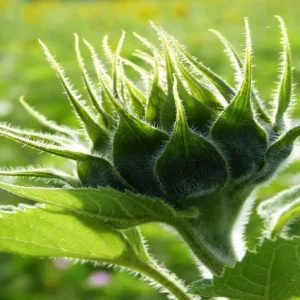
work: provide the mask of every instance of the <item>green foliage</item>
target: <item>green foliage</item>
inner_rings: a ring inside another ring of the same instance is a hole
[[[23,205],[16,207],[4,206],[1,220],[4,225],[1,229],[6,240],[3,244],[3,251],[40,256],[63,256],[113,264],[125,267],[144,275],[169,294],[179,299],[192,299],[196,297],[188,292],[184,284],[174,274],[158,265],[146,249],[143,238],[136,226],[151,222],[166,223],[176,229],[198,262],[205,266],[216,276],[220,275],[225,267],[225,277],[230,269],[225,266],[236,264],[233,270],[247,261],[249,254],[240,262],[236,262],[243,257],[235,238],[243,242],[251,240],[254,248],[256,241],[276,234],[286,235],[292,224],[296,224],[299,211],[297,204],[290,196],[293,206],[280,205],[281,199],[274,199],[282,214],[278,217],[278,210],[265,210],[264,204],[254,203],[251,194],[259,185],[272,177],[286,161],[300,132],[298,127],[289,128],[288,115],[293,93],[293,76],[289,43],[285,26],[282,19],[278,17],[282,33],[283,52],[281,74],[274,105],[274,113],[264,106],[265,101],[261,100],[253,84],[252,65],[252,45],[249,26],[246,19],[246,53],[244,63],[234,48],[224,37],[217,33],[225,47],[233,64],[238,85],[234,87],[206,66],[198,61],[170,35],[153,24],[162,45],[160,49],[141,36],[135,35],[148,49],[135,52],[148,66],[124,57],[122,50],[125,37],[123,32],[114,54],[106,36],[103,41],[103,48],[111,70],[107,72],[94,47],[85,40],[84,42],[91,54],[98,81],[93,79],[80,48],[80,38],[75,34],[75,45],[76,55],[87,96],[87,102],[75,91],[64,71],[45,45],[41,44],[67,95],[81,126],[77,128],[59,125],[40,114],[21,98],[21,103],[27,111],[54,134],[42,133],[15,128],[3,123],[0,127],[1,135],[55,156],[73,161],[67,173],[53,168],[33,167],[0,171],[3,176],[29,177],[52,180],[45,183],[46,187],[27,187],[1,183],[2,188],[15,194],[47,205],[30,208]],[[242,231],[248,221],[249,213],[256,226],[253,231],[259,236],[243,236]],[[26,232],[19,226],[22,221],[30,229]],[[239,282],[232,280],[232,289],[238,289]],[[133,79],[132,70],[140,76],[139,80]],[[97,251],[103,239],[107,245]],[[82,239],[73,239],[74,233],[78,234]],[[92,251],[82,253],[84,246]],[[51,231],[50,238],[46,239],[47,231]],[[222,277],[214,277],[214,284]],[[62,243],[67,246],[53,247]]]
[[[159,199],[136,195],[128,191],[124,194],[111,189],[105,189],[100,187],[96,189],[87,188],[67,189],[32,187],[28,187],[16,186],[3,183],[0,183],[1,188],[20,196],[42,203],[57,207],[70,213],[76,213],[77,215],[109,222],[110,225],[116,228],[123,229],[146,223],[155,222],[174,223],[176,218],[192,218],[197,216],[197,211],[189,211],[177,212],[172,208]]]
[[[270,299],[274,300],[289,299],[299,296],[300,272],[300,260],[299,262],[300,248],[299,239],[291,240],[278,239],[274,241],[266,239],[256,252],[247,252],[245,256],[241,262],[237,262],[233,268],[226,268],[222,277],[216,277],[210,282],[204,280],[196,283],[190,288],[203,297],[225,297],[234,300],[261,300]]]
[[[3,251],[36,256],[57,257],[67,257],[97,261],[101,261],[106,263],[125,264],[129,262],[134,252],[127,244],[124,236],[120,233],[110,228],[101,221],[82,215],[75,215],[50,206],[39,207],[19,206],[19,207],[1,211],[1,250]],[[101,235],[97,234],[101,231]]]

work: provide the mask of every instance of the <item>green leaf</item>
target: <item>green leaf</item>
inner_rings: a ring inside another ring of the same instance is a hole
[[[244,79],[238,93],[214,124],[211,131],[212,138],[219,144],[225,155],[230,163],[230,172],[231,178],[243,181],[248,180],[260,169],[264,162],[264,157],[267,146],[267,135],[263,128],[256,122],[251,105],[252,63],[252,50],[249,26],[246,19],[246,53]]]
[[[91,218],[85,215],[76,215],[51,206],[46,206],[42,208],[38,206],[32,207],[21,205],[9,211],[0,211],[0,250],[2,251],[44,257],[63,257],[96,261],[130,267],[136,257],[130,245],[126,240],[123,234],[111,228],[95,218]]]
[[[241,262],[237,262],[234,268],[226,267],[222,277],[215,277],[211,283],[203,282],[193,287],[193,291],[204,297],[225,297],[234,300],[278,300],[289,299],[300,296],[300,239],[286,240],[280,238],[275,241],[265,239],[262,246],[258,248],[256,253],[251,252],[247,252],[245,256]]]
[[[177,91],[177,81],[174,76],[174,87],[173,91],[176,104],[177,112],[175,127],[171,137],[166,147],[156,162],[156,173],[166,193],[176,198],[182,198],[189,196],[202,195],[216,189],[225,184],[227,177],[226,163],[215,147],[208,141],[190,129],[187,122],[182,104]]]
[[[293,76],[291,58],[291,53],[289,41],[286,27],[282,18],[278,16],[275,17],[279,20],[282,34],[282,43],[283,47],[282,62],[282,66],[280,80],[277,93],[277,108],[275,120],[276,120],[276,125],[281,129],[284,124],[283,117],[289,106],[293,95]]]
[[[84,262],[89,261],[99,263],[106,263],[107,265],[120,266],[145,276],[169,294],[169,297],[187,300],[191,300],[192,298],[178,279],[167,272],[162,268],[153,260],[149,256],[137,229],[121,231],[113,229],[105,223],[94,218],[90,218],[83,215],[75,215],[69,212],[50,206],[39,206],[31,207],[22,205],[18,207],[10,207],[10,210],[0,210],[0,251],[49,258],[57,257],[72,258]]]
[[[19,196],[52,206],[56,206],[62,209],[81,215],[105,221],[109,221],[110,224],[117,228],[126,228],[149,222],[165,222],[169,223],[174,221],[177,217],[181,218],[194,217],[198,214],[193,210],[176,214],[175,210],[165,203],[157,198],[150,198],[143,196],[134,194],[128,191],[122,193],[115,190],[101,187],[96,189],[88,188],[75,188],[77,189],[28,187],[12,185],[0,182],[0,188],[8,191]]]

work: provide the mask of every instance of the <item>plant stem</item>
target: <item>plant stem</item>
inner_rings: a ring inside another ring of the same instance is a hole
[[[194,254],[199,260],[202,263],[208,268],[216,275],[221,275],[226,264],[216,257],[208,248],[199,238],[195,233],[193,229],[188,222],[182,220],[173,225]]]
[[[152,258],[149,262],[140,261],[139,270],[136,270],[139,272],[144,275],[145,275],[156,282],[164,288],[171,294],[177,298],[175,299],[182,300],[192,300],[193,296],[187,292],[186,288],[182,285],[179,279],[178,279],[173,275],[168,273],[168,271],[163,268],[156,263]]]
[[[160,266],[150,254],[145,246],[145,243],[139,230],[135,227],[123,231],[126,235],[126,239],[123,241],[128,244],[128,248],[133,250],[132,251],[129,256],[125,256],[119,263],[119,265],[134,271],[138,272],[140,274],[145,276],[150,279],[156,283],[162,288],[167,291],[171,295],[175,297],[179,300],[192,300],[195,298],[190,294],[188,293],[187,289],[179,279],[167,269]]]

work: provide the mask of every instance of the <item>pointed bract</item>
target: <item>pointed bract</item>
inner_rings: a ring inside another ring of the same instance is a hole
[[[271,145],[268,149],[266,153],[266,157],[265,162],[260,173],[256,176],[255,181],[258,182],[262,182],[270,178],[278,168],[284,161],[284,160],[288,158],[291,153],[293,149],[293,145],[295,141],[300,135],[300,126],[299,126],[292,129],[287,132]]]
[[[177,52],[178,52],[185,58],[188,63],[202,74],[208,81],[212,83],[221,94],[227,102],[230,102],[231,98],[236,94],[236,92],[233,87],[231,87],[228,83],[215,73],[212,71],[202,63],[198,62],[195,58],[190,55],[184,47],[180,45],[178,41],[173,37],[170,35],[166,34],[166,35],[170,40]]]
[[[161,38],[165,51],[167,67],[168,91],[168,98],[172,99],[173,96],[170,96],[169,87],[173,82],[172,77],[174,73],[180,73],[182,79],[188,87],[193,97],[203,104],[203,110],[207,111],[211,110],[215,112],[215,113],[219,112],[226,103],[222,102],[218,96],[199,81],[193,77],[176,55],[170,46],[165,36],[161,32]],[[199,114],[199,120],[201,117]],[[203,117],[206,118],[206,116]]]
[[[211,130],[211,135],[213,139],[219,146],[221,150],[227,158],[230,170],[230,174],[231,178],[240,182],[247,180],[253,176],[260,169],[264,162],[264,156],[267,146],[267,136],[264,130],[255,120],[251,105],[252,64],[252,51],[250,33],[248,23],[246,19],[246,48],[245,67],[244,78],[239,92],[229,105],[219,117],[214,124]]]
[[[182,99],[185,112],[189,126],[194,129],[202,133],[207,133],[213,120],[215,119],[216,115],[211,109],[197,99],[190,95],[183,84],[180,77],[176,73],[175,75],[177,80],[178,88],[178,92],[181,99]]]
[[[233,67],[235,71],[235,78],[238,84],[243,80],[243,63],[240,57],[237,52],[234,48],[229,42],[222,34],[215,30],[209,30],[212,32],[217,35],[217,36],[225,47],[225,51],[230,60]],[[251,93],[252,101],[255,106],[255,108],[259,117],[270,125],[272,122],[270,117],[265,113],[266,109],[262,103],[261,99],[260,99],[256,89],[255,90],[254,86],[252,81]]]
[[[165,149],[159,157],[156,164],[156,173],[165,191],[166,195],[176,198],[183,198],[191,196],[197,196],[213,192],[225,184],[227,178],[226,163],[217,150],[211,143],[190,129],[186,120],[184,109],[178,94],[177,87],[177,81],[174,77],[174,87],[173,91],[176,103],[177,115],[173,133]]]
[[[105,128],[111,128],[112,124],[112,121],[110,116],[106,114],[104,110],[102,108],[100,103],[99,98],[91,80],[87,71],[85,67],[83,58],[80,51],[79,43],[79,39],[77,35],[75,33],[75,49],[78,62],[82,77],[87,91],[90,99],[92,102],[95,108],[100,115],[103,120]]]
[[[121,58],[121,62],[125,65],[128,66],[138,73],[139,75],[143,77],[147,77],[149,76],[149,72],[143,68],[134,63],[127,59],[123,58]]]
[[[107,148],[109,140],[109,133],[105,129],[95,122],[95,118],[83,105],[80,101],[76,93],[72,88],[65,75],[63,70],[56,61],[44,43],[40,42],[44,50],[45,54],[51,65],[55,71],[67,94],[69,99],[77,114],[83,123],[86,131],[89,137],[93,143],[94,148],[98,150],[98,149],[105,152]]]
[[[70,136],[73,138],[79,136],[83,136],[83,132],[80,131],[72,128],[70,128],[64,125],[59,125],[57,124],[53,121],[47,119],[46,117],[36,110],[25,101],[24,97],[21,97],[19,100],[22,105],[30,115],[32,115],[39,123],[52,131],[60,133],[65,135]]]
[[[292,99],[293,95],[293,75],[291,61],[291,55],[290,46],[288,38],[287,30],[283,21],[282,18],[277,16],[277,18],[280,23],[280,25],[282,36],[283,53],[282,54],[282,67],[280,76],[280,80],[278,88],[276,100],[277,102],[277,107],[275,119],[276,125],[279,129],[284,128],[284,121],[283,119],[284,115],[288,109]]]
[[[0,134],[13,140],[24,144],[34,148],[51,154],[70,159],[75,160],[83,160],[87,159],[90,155],[81,151],[77,151],[78,145],[71,145],[59,146],[55,143],[53,144],[37,138],[32,138],[31,134],[23,134],[17,133],[13,130],[8,127],[3,127],[3,125],[0,129]]]
[[[127,112],[118,102],[114,102],[115,108],[117,110],[120,119],[119,124],[114,136],[113,145],[113,159],[115,166],[127,183],[140,192],[147,195],[160,195],[161,193],[159,185],[154,172],[154,166],[156,158],[166,142],[169,138],[167,134],[145,123]]]
[[[110,86],[112,85],[112,81],[108,74],[105,71],[100,60],[99,59],[96,52],[94,48],[90,43],[85,40],[84,41],[85,45],[87,46],[91,54],[96,73],[99,80],[102,88],[101,91],[102,101],[102,105],[106,113],[110,115],[110,116],[114,116],[114,110],[106,90],[110,90]]]
[[[155,63],[155,59],[148,53],[144,51],[137,49],[134,52],[134,56],[140,59],[152,67],[154,67]]]
[[[179,59],[175,57],[176,65],[184,81],[185,81],[194,97],[196,98],[206,106],[212,110],[216,112],[218,112],[222,110],[226,104],[223,100],[223,99],[219,97],[212,91],[190,74],[190,73],[179,60]]]
[[[146,105],[147,101],[147,97],[144,92],[137,87],[132,81],[127,78],[126,79],[126,83],[129,88],[133,94],[137,97],[143,106]]]
[[[6,124],[0,123],[0,130],[1,130],[13,133],[13,134],[25,137],[45,143],[48,143],[57,146],[65,146],[73,144],[75,142],[70,139],[61,135],[56,134],[52,134],[37,132],[30,130],[24,130],[10,126]]]
[[[300,212],[300,204],[298,200],[294,205],[290,207],[285,211],[281,214],[272,230],[271,237],[274,238],[279,235],[283,234],[285,229],[289,229],[286,227],[293,222],[299,220]]]
[[[163,36],[161,35],[159,30],[158,29],[158,33],[161,39],[162,44],[163,48],[165,61],[166,71],[167,92],[167,96],[164,101],[161,116],[161,122],[162,126],[166,131],[170,131],[171,130],[176,118],[176,112],[175,101],[173,93],[173,87],[174,83],[173,78],[173,74],[176,73],[176,69],[174,67],[170,53],[165,40]]]
[[[237,52],[230,42],[219,32],[215,30],[211,29],[209,30],[216,35],[224,46],[225,48],[225,52],[228,57],[229,58],[233,68],[234,68],[235,72],[235,79],[238,84],[243,80],[243,64],[242,60]]]
[[[103,38],[102,43],[102,47],[107,60],[111,63],[113,63],[114,58],[114,54],[109,44],[108,37],[108,35],[105,35]]]
[[[144,45],[156,56],[161,60],[163,61],[164,60],[163,55],[160,54],[160,52],[157,47],[156,47],[144,37],[136,33],[133,33],[136,38]],[[155,28],[155,26],[154,24],[150,22],[154,28]]]
[[[129,188],[129,187],[124,180],[109,161],[103,158],[97,157],[91,157],[85,161],[81,161],[77,163],[77,172],[81,182],[84,187],[89,187],[96,188],[100,186],[103,187],[109,187],[121,191],[125,191],[125,188]]]
[[[113,71],[112,75],[113,83],[113,90],[114,96],[118,98],[119,100],[123,99],[122,95],[120,95],[119,88],[122,85],[120,76],[123,71],[120,66],[121,62],[120,61],[120,55],[121,51],[125,38],[125,32],[122,32],[122,35],[118,44],[116,51],[114,55],[113,63],[113,67],[112,71]]]
[[[19,169],[9,170],[0,170],[0,176],[26,177],[35,178],[37,178],[52,179],[61,181],[73,187],[81,187],[81,184],[79,180],[75,177],[55,169],[47,168],[17,168]]]
[[[161,76],[159,67],[158,58],[156,58],[156,62],[154,72],[154,76],[150,93],[147,103],[146,108],[145,116],[146,120],[153,124],[160,126],[162,126],[162,112],[164,103],[167,97],[167,96],[161,86]]]
[[[130,99],[131,99],[131,105],[133,112],[139,117],[137,118],[143,119],[145,115],[145,111],[144,102],[143,98],[140,97],[140,92],[129,79],[126,79],[126,85]]]

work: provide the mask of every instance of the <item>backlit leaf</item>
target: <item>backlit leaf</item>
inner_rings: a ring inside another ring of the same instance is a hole
[[[7,211],[0,211],[0,250],[2,251],[34,256],[45,257],[63,257],[109,263],[129,267],[136,258],[124,235],[116,230],[111,228],[95,218],[91,218],[85,215],[76,215],[51,206],[39,207],[31,207],[22,205]]]
[[[284,299],[289,300],[293,297],[300,297],[300,239],[296,238],[293,240],[285,240],[280,238],[275,241],[265,239],[262,246],[258,248],[256,253],[252,252],[247,252],[245,256],[241,262],[237,262],[234,268],[226,267],[222,277],[216,276],[209,284],[206,280],[193,285],[192,290],[203,297],[225,297],[234,300],[282,300]]]
[[[192,217],[196,215],[195,211],[176,213],[174,209],[169,206],[164,202],[156,198],[149,198],[145,196],[137,195],[130,192],[122,193],[112,189],[108,189],[101,187],[96,189],[88,188],[51,188],[31,187],[17,186],[4,183],[0,183],[1,188],[19,196],[52,206],[56,206],[61,209],[80,215],[104,221],[109,221],[115,228],[126,228],[149,222],[165,222],[169,223],[175,220],[176,217],[184,218],[188,217]]]

